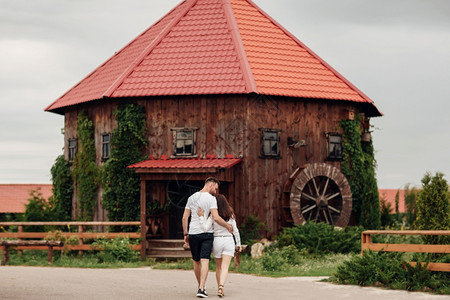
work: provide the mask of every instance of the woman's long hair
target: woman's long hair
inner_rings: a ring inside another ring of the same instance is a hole
[[[233,209],[229,204],[225,196],[221,194],[220,194],[216,196],[218,208],[218,212],[219,214],[225,221],[229,221],[231,218],[235,218],[235,215]]]

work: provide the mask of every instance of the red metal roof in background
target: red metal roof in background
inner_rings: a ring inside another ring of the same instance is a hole
[[[391,204],[392,213],[395,213],[395,199],[398,191],[399,195],[399,212],[402,213],[406,212],[405,201],[404,197],[405,191],[404,189],[379,189],[378,192],[379,192],[380,204],[382,199],[386,200],[386,202]]]
[[[269,95],[354,101],[369,104],[375,115],[381,115],[368,97],[361,92],[270,17],[249,0],[185,0],[165,16],[126,46],[51,105],[45,110],[59,112],[61,108],[89,101],[106,98],[150,96],[212,94],[241,94],[256,93]]]
[[[25,213],[25,206],[30,198],[31,198],[30,193],[39,189],[39,191],[42,195],[43,198],[48,199],[52,194],[52,184],[0,184],[0,213]]]
[[[235,158],[231,155],[228,155],[224,158],[216,158],[215,155],[209,155],[205,158],[179,158],[171,159],[166,156],[168,155],[164,155],[159,159],[151,159],[144,161],[128,166],[128,168],[141,169],[166,169],[169,173],[170,170],[191,169],[202,169],[207,168],[224,169],[229,168],[237,164],[243,160],[240,158]]]

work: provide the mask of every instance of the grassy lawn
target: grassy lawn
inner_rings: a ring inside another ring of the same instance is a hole
[[[241,264],[236,270],[231,263],[230,271],[247,274],[253,274],[261,276],[279,277],[294,276],[331,276],[336,272],[337,268],[342,262],[351,258],[355,254],[332,254],[325,256],[306,256],[295,262],[295,264],[285,264],[278,270],[268,270],[264,264],[262,259],[253,259],[246,253],[241,256]],[[61,255],[57,250],[54,254],[52,266],[57,267],[90,268],[134,268],[150,266],[156,269],[178,269],[189,270],[193,268],[191,259],[163,260],[148,259],[144,261],[136,259],[129,262],[113,261],[108,261],[100,262],[98,258],[98,254],[86,252],[81,256],[77,253],[73,253]],[[18,251],[12,250],[10,254],[10,259],[7,265],[46,266],[50,266],[47,262],[47,251],[24,250],[22,255]],[[215,262],[212,258],[210,265],[210,270],[215,270]]]

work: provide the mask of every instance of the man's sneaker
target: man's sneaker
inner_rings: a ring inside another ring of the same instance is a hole
[[[205,290],[201,291],[203,290],[200,289],[199,288],[196,296],[200,298],[206,298],[209,296],[207,295]]]

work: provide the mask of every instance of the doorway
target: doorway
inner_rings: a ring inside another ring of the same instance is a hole
[[[182,225],[181,221],[188,198],[194,193],[202,189],[204,181],[192,180],[187,179],[187,180],[174,179],[167,181],[166,185],[167,197],[170,203],[169,214],[169,239],[183,239],[183,232]]]

